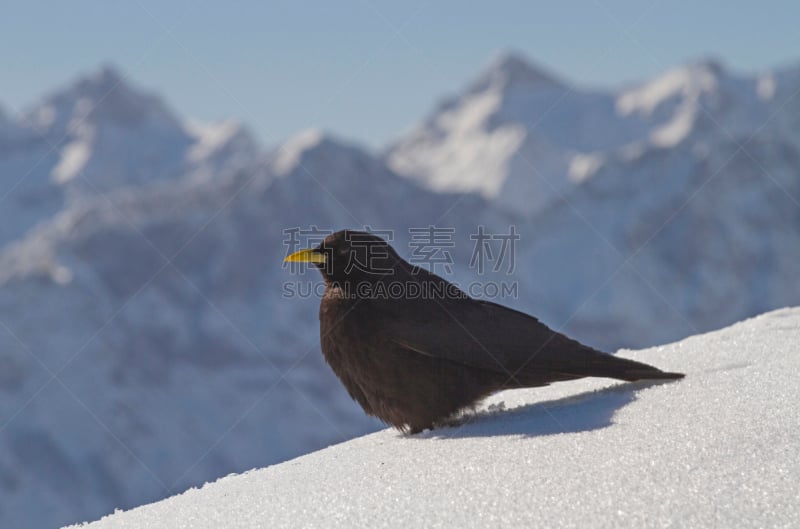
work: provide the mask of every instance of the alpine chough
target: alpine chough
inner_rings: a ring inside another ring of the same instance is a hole
[[[322,273],[326,288],[321,303],[319,316],[322,354],[351,396],[367,413],[401,430],[416,433],[441,423],[493,393],[505,389],[545,386],[553,382],[590,377],[601,377],[632,381],[647,379],[676,379],[684,376],[679,373],[665,372],[646,364],[613,356],[582,344],[549,328],[534,317],[492,302],[472,298],[445,279],[407,262],[382,238],[365,232],[343,230],[328,236],[319,246],[291,254],[285,261],[314,263]]]

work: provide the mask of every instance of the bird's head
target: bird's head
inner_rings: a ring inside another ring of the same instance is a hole
[[[404,262],[395,251],[384,239],[369,233],[351,230],[342,230],[330,235],[318,246],[296,252],[285,258],[286,262],[305,262],[312,263],[319,268],[327,285],[354,287],[360,284],[369,284],[385,280],[401,272]]]

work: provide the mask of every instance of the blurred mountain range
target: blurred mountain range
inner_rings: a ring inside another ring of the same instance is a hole
[[[0,110],[0,507],[0,526],[46,527],[89,519],[169,495],[228,473],[275,463],[380,427],[353,404],[324,363],[319,351],[316,296],[286,296],[286,282],[320,284],[315,270],[294,274],[282,267],[287,227],[391,229],[400,254],[411,253],[409,226],[453,228],[452,279],[460,283],[498,281],[516,284],[518,295],[497,301],[536,314],[546,323],[605,349],[653,345],[722,326],[769,309],[800,303],[800,68],[786,68],[748,76],[731,72],[714,60],[703,60],[679,67],[654,79],[617,90],[588,90],[574,85],[514,54],[502,55],[461,92],[438,105],[417,128],[378,155],[319,131],[305,131],[277,148],[261,148],[243,124],[194,124],[177,117],[160,98],[135,86],[109,66],[52,93],[21,116]],[[478,225],[490,233],[519,232],[513,271],[489,270],[481,276],[470,264]]]

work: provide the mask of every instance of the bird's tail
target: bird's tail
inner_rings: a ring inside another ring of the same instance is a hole
[[[667,380],[683,378],[685,375],[681,373],[663,371],[653,366],[643,363],[603,353],[598,353],[587,366],[584,376],[602,377],[611,378],[628,381],[647,380]]]

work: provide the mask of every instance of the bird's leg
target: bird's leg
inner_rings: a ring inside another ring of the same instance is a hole
[[[427,424],[409,424],[409,429],[408,431],[410,435],[418,434],[427,429],[433,429],[433,424],[429,423]]]

